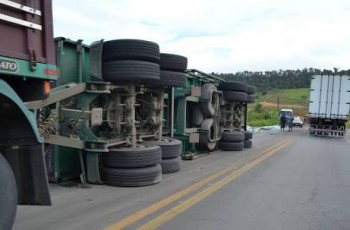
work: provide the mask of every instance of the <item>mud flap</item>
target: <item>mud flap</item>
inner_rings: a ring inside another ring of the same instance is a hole
[[[49,193],[48,181],[44,159],[43,148],[43,144],[35,144],[33,145],[19,146],[15,146],[5,149],[4,152],[5,158],[7,159],[11,166],[16,179],[18,191],[18,204],[33,205],[51,205],[51,199]]]

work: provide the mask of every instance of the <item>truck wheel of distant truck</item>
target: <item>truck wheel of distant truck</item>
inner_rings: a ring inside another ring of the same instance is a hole
[[[108,62],[104,62],[102,66],[102,71],[103,79],[110,82],[115,83],[127,83],[131,82],[142,83],[143,80],[160,80],[160,71],[159,64],[149,62],[141,61],[110,61]]]
[[[17,207],[17,190],[15,178],[13,174],[12,170],[4,156],[0,152],[0,229],[11,229],[14,221]]]
[[[151,62],[159,64],[160,58],[160,49],[158,44],[153,42],[149,41],[134,39],[119,39],[115,40],[107,41],[103,43],[103,48],[102,61],[104,62],[120,60],[134,60]]]

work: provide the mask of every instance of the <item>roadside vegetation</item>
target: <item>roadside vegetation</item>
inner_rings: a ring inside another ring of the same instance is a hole
[[[258,92],[256,95],[256,99],[255,103],[248,105],[248,125],[255,127],[262,126],[266,126],[275,125],[279,123],[279,113],[278,111],[282,108],[288,108],[293,109],[295,116],[303,116],[307,115],[308,111],[309,92],[309,88],[301,88],[299,89],[289,89],[273,90]]]

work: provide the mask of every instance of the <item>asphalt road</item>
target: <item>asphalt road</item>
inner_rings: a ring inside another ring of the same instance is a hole
[[[15,222],[14,229],[36,229],[134,229],[237,229],[241,230],[262,229],[350,229],[350,140],[348,132],[346,138],[332,138],[310,137],[305,129],[295,128],[293,132],[265,133],[254,137],[253,148],[238,152],[220,152],[200,155],[194,161],[184,161],[180,172],[164,175],[162,182],[156,185],[137,188],[122,188],[92,185],[88,188],[72,187],[65,187],[51,184],[53,207],[40,207],[20,206]]]

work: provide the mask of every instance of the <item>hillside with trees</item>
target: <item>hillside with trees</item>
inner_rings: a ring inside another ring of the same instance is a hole
[[[322,70],[311,68],[305,68],[301,70],[293,70],[264,71],[258,71],[254,72],[250,71],[246,71],[233,73],[213,73],[211,74],[221,78],[228,81],[234,81],[245,82],[251,85],[256,87],[259,91],[263,91],[275,89],[287,89],[306,88],[310,87],[311,78],[313,75],[326,74],[335,74],[333,73],[342,74],[350,74],[350,70],[340,71],[336,68],[332,70]]]

